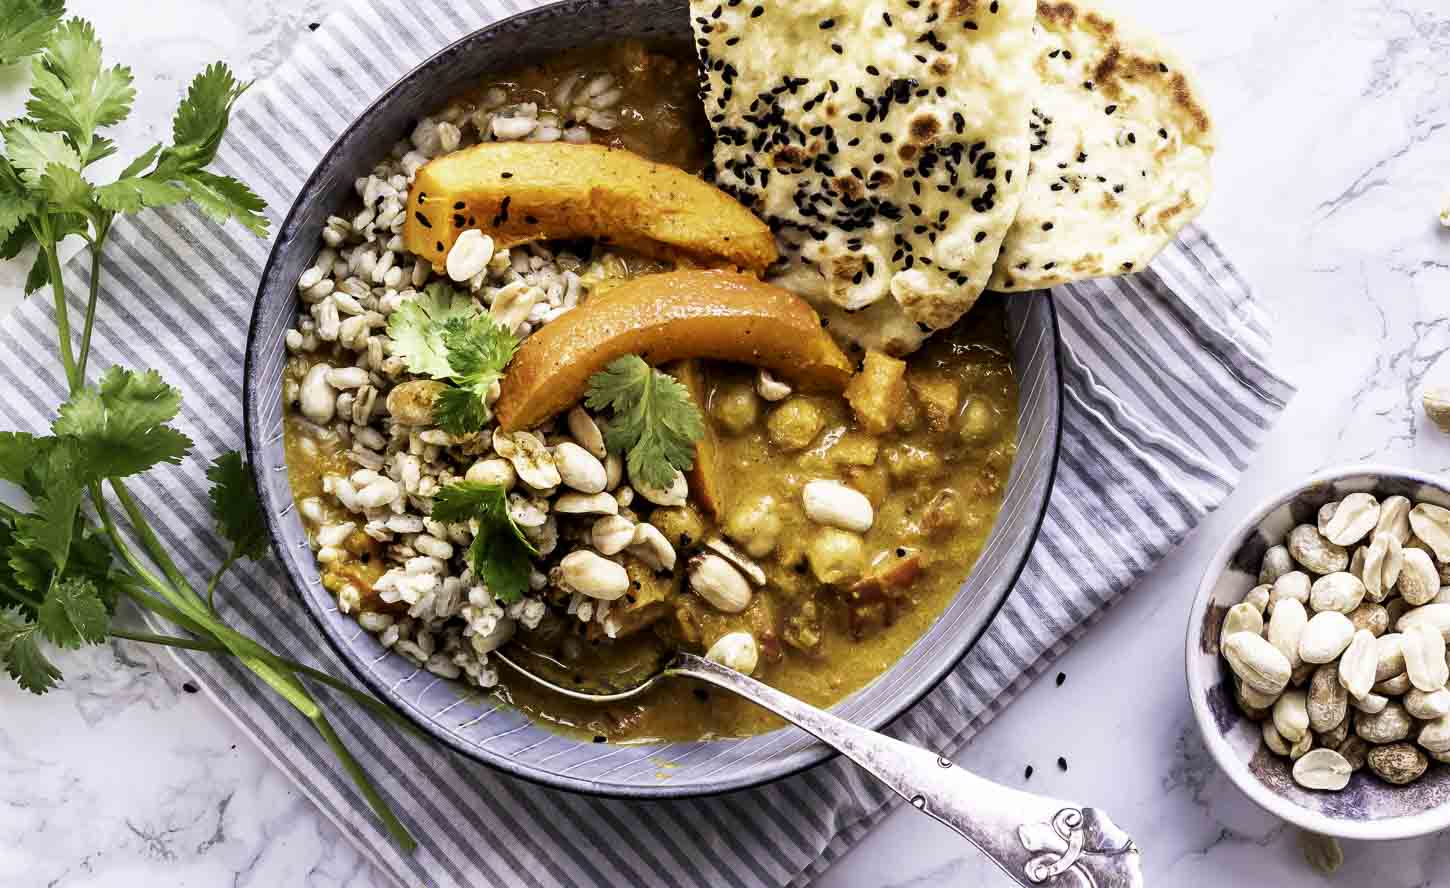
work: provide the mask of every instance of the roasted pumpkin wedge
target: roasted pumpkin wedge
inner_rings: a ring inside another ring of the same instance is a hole
[[[681,271],[638,277],[590,300],[534,332],[521,344],[504,379],[495,412],[505,431],[531,428],[578,402],[585,392],[589,378],[617,357],[635,353],[653,366],[687,358],[708,358],[765,367],[805,390],[841,392],[853,374],[850,361],[821,326],[819,317],[807,303],[790,293],[742,273],[713,270]]]
[[[463,230],[480,229],[500,248],[533,241],[586,237],[664,259],[686,256],[707,264],[732,265],[759,273],[778,258],[775,242],[768,226],[730,196],[682,169],[648,160],[627,150],[566,143],[485,143],[435,159],[419,170],[408,198],[408,212],[403,233],[405,246],[441,271],[454,241]]]

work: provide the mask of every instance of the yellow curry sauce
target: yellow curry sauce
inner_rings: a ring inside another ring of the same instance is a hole
[[[561,613],[568,595],[546,590],[554,606],[536,630],[521,629],[512,644],[534,666],[559,682],[589,689],[626,686],[678,647],[702,652],[730,630],[749,629],[761,647],[755,677],[813,704],[831,706],[882,674],[941,616],[981,552],[1000,506],[1015,453],[1017,400],[1002,302],[987,297],[953,329],[939,333],[889,379],[875,379],[870,362],[850,397],[795,394],[771,403],[756,395],[752,368],[694,363],[669,368],[689,384],[707,418],[714,453],[692,477],[689,507],[652,510],[638,498],[634,510],[665,533],[680,554],[673,576],[641,575],[629,599],[638,623],[612,640]],[[546,113],[562,79],[608,70],[623,93],[616,127],[595,138],[694,171],[703,166],[705,126],[695,97],[694,65],[633,43],[578,51],[486,83],[464,103],[494,103],[501,88],[510,102],[533,101]],[[776,719],[742,700],[676,680],[629,704],[603,707],[564,701],[502,668],[493,695],[562,730],[622,743],[745,735],[776,727]],[[322,476],[352,472],[344,443],[288,410],[286,448],[294,497],[317,514],[302,515],[309,529],[349,518],[322,493]],[[729,539],[764,569],[768,580],[742,614],[718,613],[683,584],[687,560],[708,538]],[[836,479],[867,495],[876,520],[863,536],[825,528],[807,519],[801,501],[805,483]],[[380,547],[359,530],[344,545],[348,558],[324,567],[327,588],[367,587],[384,570]],[[656,264],[622,255],[618,277],[659,270]],[[391,607],[364,596],[365,606],[398,611]]]

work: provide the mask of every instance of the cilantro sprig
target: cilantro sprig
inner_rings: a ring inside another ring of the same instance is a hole
[[[214,64],[193,80],[173,117],[171,141],[142,151],[112,182],[97,182],[92,165],[118,151],[103,131],[128,117],[136,95],[128,67],[103,64],[101,43],[88,21],[64,18],[64,0],[0,0],[0,66],[30,60],[32,86],[24,117],[0,123],[0,261],[35,252],[25,293],[49,288],[54,299],[59,359],[70,391],[46,435],[0,431],[0,480],[18,487],[29,503],[19,508],[0,501],[0,667],[25,690],[43,694],[63,678],[54,651],[117,640],[157,644],[234,657],[315,726],[397,842],[410,850],[415,844],[339,738],[305,680],[328,685],[370,710],[411,729],[412,725],[377,699],[328,674],[276,654],[229,626],[214,600],[219,581],[239,560],[259,560],[267,552],[252,471],[236,452],[220,456],[209,470],[212,512],[226,553],[203,592],[180,569],[126,480],[192,458],[192,441],[176,427],[182,408],[182,395],[152,370],[107,369],[94,383],[86,378],[93,326],[101,288],[105,244],[116,216],[188,201],[217,223],[234,221],[260,236],[268,227],[264,203],[246,184],[211,170],[234,104],[247,88],[224,64]],[[73,236],[85,241],[90,261],[89,291],[79,343],[73,334],[59,260],[60,244]],[[180,634],[166,635],[128,628],[117,614],[123,601],[173,625]],[[206,548],[184,539],[172,545]]]
[[[492,418],[487,396],[491,387],[500,380],[519,344],[519,339],[488,315],[477,310],[469,297],[442,281],[427,287],[424,293],[400,306],[390,317],[388,331],[394,343],[394,355],[399,357],[410,372],[454,383],[441,391],[434,405],[434,422],[442,429],[458,436],[478,431]]]
[[[629,475],[655,487],[669,487],[677,470],[684,471],[693,467],[696,443],[704,434],[703,416],[684,385],[670,375],[652,368],[639,356],[627,355],[613,361],[589,379],[586,404],[593,411],[609,407],[613,414],[605,430],[605,444],[610,451],[625,454]]]
[[[476,519],[479,527],[469,550],[469,558],[474,574],[482,580],[494,597],[506,603],[519,602],[527,591],[532,562],[538,551],[519,528],[509,513],[506,490],[502,486],[466,481],[442,487],[435,496],[432,515],[436,519],[448,523],[460,523]]]

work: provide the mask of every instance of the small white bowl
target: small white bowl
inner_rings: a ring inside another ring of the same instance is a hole
[[[1450,507],[1450,479],[1441,480],[1413,470],[1383,465],[1357,464],[1328,469],[1266,501],[1230,534],[1208,565],[1192,608],[1186,636],[1186,666],[1190,704],[1206,745],[1220,767],[1241,790],[1266,811],[1310,831],[1349,839],[1368,840],[1404,839],[1450,828],[1450,766],[1431,762],[1429,770],[1416,783],[1400,787],[1386,784],[1363,767],[1342,792],[1310,791],[1293,782],[1289,762],[1264,748],[1259,724],[1245,717],[1234,702],[1232,674],[1218,651],[1218,635],[1225,611],[1255,586],[1264,551],[1282,542],[1290,529],[1300,523],[1314,524],[1319,507],[1354,491],[1369,491],[1381,499],[1398,493],[1414,501]]]

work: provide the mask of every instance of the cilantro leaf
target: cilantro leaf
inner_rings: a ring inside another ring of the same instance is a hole
[[[261,519],[261,506],[253,477],[249,466],[235,450],[221,455],[206,472],[212,486],[209,492],[210,508],[219,534],[230,543],[238,556],[258,561],[266,555],[267,539],[264,523]]]
[[[469,317],[452,317],[444,325],[442,338],[447,351],[446,359],[453,373],[453,379],[457,387],[443,390],[435,402],[434,419],[439,426],[451,434],[463,435],[480,430],[492,415],[487,399],[490,388],[500,380],[519,343],[517,338],[488,315],[480,314]]]
[[[10,252],[8,241],[13,233],[22,229],[22,225],[35,211],[35,203],[24,190],[18,178],[3,157],[0,157],[0,239],[8,240],[4,252]],[[13,255],[3,258],[13,258]]]
[[[121,178],[114,182],[96,188],[96,199],[103,208],[112,212],[133,213],[145,208],[155,208],[172,205],[187,199],[189,192],[181,186],[160,179],[133,176]]]
[[[0,480],[4,480],[21,487],[32,493],[36,493],[33,486],[30,470],[43,455],[48,447],[48,439],[38,438],[28,433],[10,432],[0,432]]]
[[[28,121],[12,121],[0,128],[0,135],[4,140],[8,159],[24,183],[30,188],[39,188],[43,177],[51,164],[57,164],[78,171],[83,167],[80,156],[61,134],[43,131]]]
[[[693,465],[695,444],[704,434],[703,416],[684,385],[664,372],[652,368],[638,356],[628,355],[617,359],[589,379],[586,405],[592,409],[611,408],[613,416],[605,431],[606,445],[612,452],[625,453],[629,475],[655,487],[669,487],[676,470],[687,470]]]
[[[94,190],[90,183],[85,180],[77,170],[53,162],[47,168],[40,181],[39,189],[47,198],[52,212],[61,213],[74,213],[89,217],[94,208]]]
[[[100,158],[91,155],[96,129],[117,124],[129,115],[135,94],[131,72],[125,66],[102,67],[102,47],[91,24],[83,19],[70,19],[52,33],[45,53],[33,62],[31,97],[25,109],[41,129],[66,134],[88,164]],[[101,154],[109,153],[115,149],[106,142]]]
[[[54,584],[47,594],[37,614],[37,623],[43,635],[53,643],[62,648],[75,648],[87,643],[93,644],[102,642],[107,636],[110,620],[106,606],[94,584],[87,578],[66,578]]]
[[[231,109],[237,99],[249,88],[249,84],[240,83],[225,64],[214,63],[194,78],[173,119],[173,146],[166,150],[163,165],[176,162],[182,169],[197,170],[213,162],[228,123]]]
[[[466,435],[480,430],[491,418],[491,412],[484,399],[469,389],[448,386],[439,391],[433,403],[433,421],[439,428],[453,435]]]
[[[0,244],[0,260],[6,261],[16,258],[27,247],[36,242],[34,234],[28,224],[19,224]]]
[[[26,619],[25,613],[16,607],[0,609],[0,661],[4,662],[8,674],[17,681],[22,688],[36,694],[43,694],[54,686],[61,676],[60,671],[48,660],[40,649],[37,624]]]
[[[511,603],[519,601],[528,589],[528,582],[537,550],[515,523],[508,511],[507,494],[503,486],[464,481],[441,488],[435,496],[432,517],[447,523],[458,523],[474,519],[478,520],[478,530],[469,550],[470,563],[476,576],[482,580],[492,595],[502,602]]]
[[[88,386],[63,405],[53,427],[56,435],[72,437],[85,455],[80,469],[85,480],[131,476],[161,463],[179,464],[192,445],[189,438],[165,424],[176,417],[180,408],[181,396],[179,391],[165,384],[153,369],[138,374],[120,367],[112,367],[104,373],[98,386]]]
[[[51,33],[59,23],[64,14],[64,0],[11,0],[0,5],[0,65],[8,65],[40,51],[46,44]]]
[[[48,447],[36,477],[41,493],[34,499],[34,511],[15,520],[18,548],[12,554],[12,566],[20,572],[15,560],[17,553],[26,549],[39,550],[47,555],[56,573],[63,573],[68,563],[71,544],[76,528],[76,516],[84,494],[83,480],[80,471],[79,450],[72,441],[58,441]],[[32,557],[27,565],[33,576],[37,566]]]
[[[394,341],[394,355],[399,356],[410,373],[448,380],[454,373],[448,357],[448,350],[443,338],[444,329],[449,319],[470,317],[476,313],[471,298],[440,281],[431,285],[415,298],[402,304],[389,318],[388,334]]]
[[[49,283],[49,269],[44,251],[39,251],[35,256],[23,287],[24,294],[28,296],[46,287]]]
[[[269,223],[262,212],[267,204],[245,184],[233,178],[198,170],[182,176],[175,180],[176,185],[185,189],[201,211],[215,222],[222,223],[235,219],[250,231],[260,236],[267,234]]]
[[[48,586],[53,572],[53,564],[49,555],[41,549],[31,547],[18,540],[10,547],[7,559],[7,567],[15,583],[21,588],[33,593],[42,594]]]

